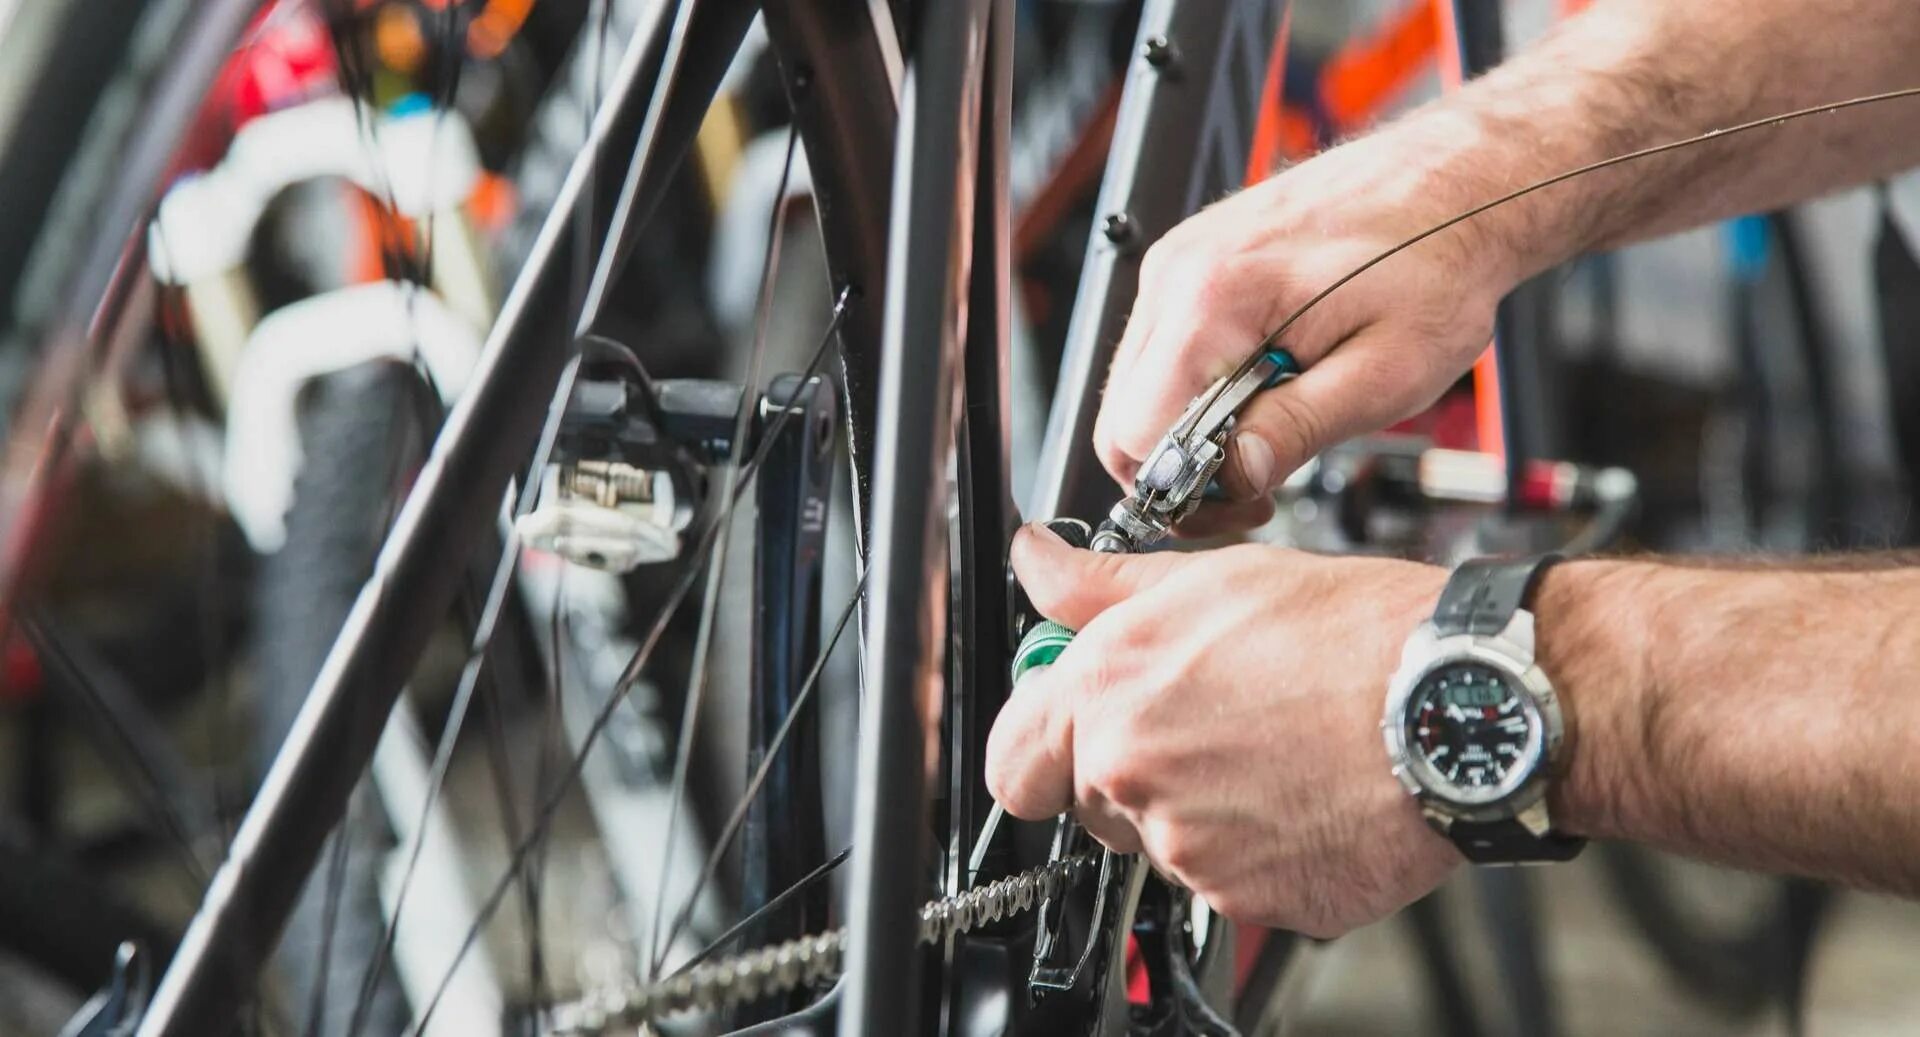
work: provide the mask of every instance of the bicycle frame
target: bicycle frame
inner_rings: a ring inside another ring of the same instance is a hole
[[[852,292],[841,334],[855,481],[870,569],[864,631],[867,648],[847,965],[836,1013],[841,1034],[908,1033],[940,1012],[918,996],[915,941],[928,817],[926,734],[938,720],[933,692],[952,661],[961,675],[950,690],[953,770],[946,811],[955,861],[964,860],[986,803],[964,776],[978,773],[990,722],[1006,694],[1009,622],[1001,564],[1017,515],[1006,491],[1009,232],[1005,172],[1012,42],[1011,0],[928,0],[915,24],[915,59],[899,86],[898,145],[888,172],[850,134],[884,133],[894,125],[894,97],[859,88],[889,71],[886,5],[820,5],[784,0],[766,4],[767,26],[807,145],[832,278]],[[601,115],[504,307],[466,392],[453,409],[329,658],[138,1031],[148,1037],[213,1032],[240,1007],[331,827],[364,769],[403,683],[496,526],[500,503],[559,383],[569,340],[553,319],[568,310],[568,258],[585,205],[589,255],[610,241],[618,268],[684,153],[757,6],[743,0],[690,0],[673,28],[662,14],[630,46]],[[1102,189],[1138,209],[1140,237],[1110,236],[1104,267],[1126,258],[1127,277],[1091,277],[1075,315],[1080,377],[1063,383],[1063,398],[1088,411],[1102,330],[1115,331],[1134,287],[1136,246],[1242,177],[1250,131],[1232,97],[1256,95],[1266,75],[1261,46],[1274,39],[1285,5],[1265,0],[1214,6],[1154,0],[1141,39],[1165,38],[1191,69],[1214,68],[1212,77],[1167,75],[1169,62],[1147,55],[1145,96],[1122,110],[1131,151]],[[962,472],[973,505],[958,527],[971,546],[962,659],[947,659],[949,461],[956,428],[969,445]],[[1152,178],[1162,167],[1140,161],[1147,132],[1186,123],[1195,164],[1180,176]],[[586,172],[632,151],[623,209]],[[1092,471],[1084,434],[1053,450],[1054,464]],[[576,333],[591,330],[602,298],[591,294]],[[867,76],[815,74],[855,63]],[[1180,106],[1155,103],[1162,90],[1178,90]],[[955,1004],[961,993],[951,985],[937,1002]],[[602,229],[590,217],[609,211],[617,217]],[[1110,946],[1104,974],[1121,962]]]
[[[369,760],[397,696],[497,522],[500,500],[537,437],[575,333],[555,317],[570,313],[570,268],[581,206],[591,215],[611,211],[612,182],[588,196],[592,170],[632,153],[631,205],[618,225],[604,228],[622,261],[685,152],[758,6],[741,0],[690,0],[682,37],[676,38],[662,13],[631,44],[592,132],[499,318],[468,389],[450,414],[359,599],[156,994],[137,1032],[150,1037],[218,1032],[244,1000],[327,836]],[[796,99],[796,117],[814,155],[814,192],[822,211],[870,200],[877,170],[845,159],[823,127],[839,132],[888,98],[856,97],[824,77],[815,91],[814,68],[884,69],[883,33],[869,9],[793,2],[767,4],[768,28]],[[857,427],[870,408],[878,293],[871,278],[884,254],[878,235],[858,231],[828,242],[831,271],[857,296],[841,333],[852,415]],[[596,254],[607,239],[591,217],[587,253]],[[591,303],[577,327],[591,329],[598,309]],[[669,59],[678,73],[652,91]]]
[[[1150,0],[1143,11],[1105,175],[1096,204],[1097,233],[1090,239],[1070,321],[1060,374],[1027,513],[1037,516],[1100,517],[1119,498],[1119,490],[1092,454],[1092,432],[1103,382],[1138,287],[1140,260],[1146,246],[1209,201],[1243,184],[1262,90],[1267,77],[1266,49],[1280,39],[1290,5],[1286,0],[1235,0],[1225,3],[1179,3],[1174,0]],[[1187,163],[1167,160],[1178,155],[1191,156]]]

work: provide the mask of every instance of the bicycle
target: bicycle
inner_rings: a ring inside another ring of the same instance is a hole
[[[90,1022],[150,1034],[204,1032],[226,1026],[247,996],[247,980],[298,893],[347,803],[403,685],[479,556],[501,543],[468,662],[476,674],[506,597],[519,537],[538,537],[587,566],[619,567],[607,543],[663,554],[687,531],[696,556],[580,739],[587,745],[606,728],[704,566],[724,568],[724,525],[748,477],[808,432],[795,457],[805,459],[833,429],[821,366],[835,337],[867,566],[807,675],[790,665],[778,679],[787,715],[760,730],[753,788],[769,774],[839,635],[864,605],[867,686],[855,837],[849,853],[785,860],[772,843],[760,859],[808,868],[793,885],[808,892],[844,860],[854,864],[846,938],[767,924],[754,939],[805,938],[688,969],[676,980],[577,1008],[567,1025],[650,1018],[670,1008],[711,1007],[761,1029],[904,1033],[926,1022],[1095,1032],[1126,1025],[1124,937],[1153,945],[1146,1024],[1215,1033],[1222,1023],[1197,994],[1227,932],[1132,866],[1124,883],[1093,874],[1093,857],[1012,841],[989,850],[979,886],[961,877],[987,809],[977,776],[988,723],[1007,691],[1015,625],[1001,562],[1016,512],[1007,489],[1005,152],[1011,19],[1007,3],[931,0],[916,12],[902,59],[889,9],[767,5],[765,22],[807,155],[836,302],[827,333],[799,376],[761,394],[756,360],[743,386],[653,384],[628,352],[593,334],[642,223],[658,206],[755,11],[750,4],[690,1],[647,22],[615,73],[605,107],[409,497],[201,912],[149,1004],[109,1000]],[[1120,108],[1100,230],[1081,289],[1078,343],[1030,513],[1053,513],[1065,485],[1090,486],[1094,470],[1073,417],[1086,414],[1103,329],[1121,318],[1138,249],[1221,182],[1238,182],[1240,165],[1201,145],[1183,186],[1142,154],[1183,132],[1198,143],[1243,141],[1215,93],[1263,81],[1269,63],[1248,59],[1243,41],[1275,38],[1275,7],[1150,4],[1143,18],[1136,81]],[[104,234],[82,266],[49,353],[76,354],[96,327],[111,329],[129,286],[114,239]],[[507,897],[587,758],[580,749],[561,771],[457,947],[456,961]],[[195,24],[200,78],[248,21],[248,3],[225,2]],[[605,525],[532,523],[549,493],[614,512]],[[573,247],[596,259],[572,334],[545,326],[573,309],[565,256]],[[189,85],[160,90],[143,140],[163,140],[191,106]],[[138,226],[154,192],[134,183],[101,206],[103,226]],[[944,696],[946,774],[928,737],[931,693]],[[594,180],[593,168],[630,150],[636,158],[617,191]],[[1066,965],[1045,999],[1028,998],[1035,962]],[[747,926],[796,901],[769,881]],[[1478,207],[1400,246],[1575,174],[1575,170]],[[157,181],[165,149],[152,143],[129,166]],[[944,832],[941,876],[928,879],[923,839]],[[692,720],[675,744],[675,789],[685,785]],[[719,579],[710,579],[694,669],[699,674]],[[858,132],[900,125],[892,155]],[[450,977],[417,1009],[415,1031],[425,1031]],[[916,963],[941,981],[938,997],[917,997]],[[798,624],[800,645],[834,613],[830,606]],[[803,1007],[774,1003],[794,985],[820,997]],[[642,951],[658,966],[664,944],[649,932]],[[1039,906],[1047,937],[1024,927]],[[947,511],[950,457],[958,514]],[[718,867],[724,836],[700,874]],[[685,716],[698,715],[698,677]],[[70,398],[72,379],[46,393]]]
[[[392,547],[381,564],[385,578],[404,584],[412,618],[395,627],[386,622],[396,613],[397,596],[382,604],[372,594],[350,621],[348,640],[360,634],[357,662],[327,667],[320,691],[310,698],[305,717],[296,722],[292,739],[265,782],[259,817],[302,815],[308,805],[321,809],[347,775],[321,775],[312,766],[310,745],[325,743],[332,748],[348,747],[347,756],[359,756],[376,730],[362,718],[357,725],[327,710],[329,678],[340,688],[378,674],[397,678],[405,665],[384,655],[397,644],[423,641],[427,632],[424,616],[438,611],[437,605],[421,605],[453,590],[460,567],[447,562],[444,571],[424,554],[452,558],[485,528],[482,517],[451,501],[431,508],[422,515],[417,508],[402,512],[395,537],[396,545],[414,543],[414,548]],[[865,278],[847,276],[846,269],[874,276],[881,253],[875,232],[879,225],[858,188],[871,188],[879,181],[875,171],[885,157],[844,138],[843,127],[854,125],[884,126],[886,119],[871,118],[893,91],[863,88],[844,61],[834,62],[833,57],[853,52],[860,61],[853,67],[879,78],[888,47],[881,42],[889,31],[866,23],[852,45],[839,32],[845,24],[819,24],[804,14],[792,14],[792,22],[782,22],[783,14],[770,11],[768,25],[775,40],[810,49],[799,51],[820,68],[832,64],[843,74],[813,83],[804,69],[796,75],[796,87],[808,90],[807,102],[797,110],[801,129],[826,136],[824,143],[807,136],[816,204],[830,216],[825,225],[828,254],[835,267],[841,284],[860,284]],[[655,68],[681,69],[694,73],[688,95],[701,94],[701,78],[717,75],[720,63],[701,46],[687,44],[714,32],[720,52],[743,32],[751,9],[710,4],[683,8],[670,32],[664,22],[655,24],[650,49],[636,47],[611,93],[611,115],[604,116],[589,151],[620,152],[634,139],[669,153],[683,146],[690,120],[705,102],[675,102],[662,95],[678,94],[681,79],[664,76],[662,90],[649,107],[640,95],[648,75]],[[222,913],[217,903],[206,915],[210,929],[200,934],[189,933],[172,976],[203,977],[183,979],[181,1000],[191,1009],[204,994],[206,978],[248,956],[228,948],[263,945],[261,916],[275,915],[297,888],[298,882],[259,879],[260,873],[248,860],[274,860],[288,852],[300,857],[308,847],[317,850],[325,829],[307,824],[304,832],[292,831],[284,821],[243,827],[238,839],[238,863],[229,870],[243,880],[228,892],[227,904],[242,904],[244,909]],[[438,452],[419,478],[416,500],[430,498],[435,487],[486,481],[454,478],[496,468],[504,481],[506,456],[499,445],[476,446],[462,419],[472,406],[496,419],[513,411],[508,430],[527,430],[547,392],[529,392],[515,403],[502,381],[492,381],[484,368],[454,411]],[[878,292],[860,293],[843,290],[836,326],[843,340],[854,456],[860,459],[872,449],[871,344],[878,317]],[[502,330],[495,330],[494,341],[508,343],[509,351],[530,349],[541,330],[530,327],[532,320],[516,322],[516,317],[541,309],[540,302],[554,299],[561,281],[544,260],[560,251],[555,239],[570,229],[568,221],[553,221],[529,264],[534,273],[523,280],[519,294],[508,298]],[[967,468],[969,479],[978,479],[983,487],[1004,483],[1003,461],[975,460],[992,443],[992,434],[985,427],[968,439]],[[639,212],[656,199],[664,174],[636,173],[619,206]],[[1003,490],[982,495],[1002,499],[982,503],[978,514],[999,516],[973,526],[977,536],[1003,539],[1010,525]],[[165,1026],[174,989],[164,981],[157,1000],[146,1016],[148,1026]],[[419,524],[436,524],[444,519],[462,535],[451,537],[425,537]],[[614,243],[615,256],[632,241],[628,228],[616,219],[614,229],[605,232]],[[876,586],[870,594],[871,607],[877,615],[891,615],[886,589]],[[971,620],[980,630],[996,624],[998,611],[983,603]],[[973,54],[963,67],[946,71],[977,77],[982,55]],[[884,570],[887,538],[876,534],[874,568]],[[951,109],[953,95],[943,91],[927,104],[932,112]],[[984,634],[967,640],[980,645],[983,658],[1005,653],[986,648],[994,639]],[[237,4],[223,9],[227,30],[241,24]],[[605,289],[606,273],[603,261],[600,280],[590,288],[589,308]],[[971,382],[978,393],[993,371],[988,367],[974,371]],[[516,371],[524,386],[546,380],[525,369]],[[218,37],[222,19],[204,21],[209,37]],[[382,705],[361,703],[362,716],[384,713]],[[997,683],[991,675],[1000,665],[980,668],[982,683]],[[897,641],[892,635],[872,635],[875,642],[890,645]],[[973,425],[989,425],[972,404]],[[1000,17],[1000,47],[1005,47],[1005,11]],[[983,556],[998,559],[1004,550],[997,548],[982,551]],[[883,730],[890,724],[884,712],[873,726]],[[968,694],[967,700],[991,701],[986,695]],[[539,373],[558,375],[558,369],[550,364]],[[512,356],[495,362],[506,367],[515,364]],[[212,958],[200,958],[208,947],[215,948]],[[842,192],[840,183],[853,184],[856,189]],[[467,470],[468,463],[479,463],[479,470]],[[425,583],[413,582],[416,575],[427,577]],[[976,740],[985,733],[982,727],[972,735]],[[983,17],[984,8],[966,16]],[[912,491],[893,495],[912,499]],[[298,762],[301,755],[310,755],[307,764]],[[937,318],[924,315],[917,319],[930,322]],[[505,410],[494,410],[502,402],[510,404]],[[320,779],[310,788],[306,778]],[[984,579],[999,581],[996,572]]]

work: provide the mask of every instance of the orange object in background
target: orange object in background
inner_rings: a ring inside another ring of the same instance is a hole
[[[1490,343],[1473,365],[1473,384],[1478,450],[1505,457],[1501,398],[1493,343]],[[1440,75],[1444,89],[1457,89],[1464,83],[1465,74],[1454,5],[1446,0],[1436,0],[1431,6],[1437,31]]]
[[[1336,134],[1352,133],[1370,124],[1432,66],[1441,36],[1438,10],[1445,8],[1450,19],[1451,6],[1443,0],[1416,0],[1394,13],[1382,27],[1365,37],[1349,42],[1329,60],[1321,73],[1318,86],[1321,106]]]
[[[469,25],[467,35],[467,46],[472,55],[483,60],[491,59],[500,55],[524,25],[532,9],[533,0],[490,0]]]
[[[1277,169],[1283,160],[1310,154],[1314,149],[1313,131],[1310,120],[1286,106],[1283,88],[1290,27],[1290,5],[1276,33],[1262,87],[1261,100],[1249,146],[1245,183],[1249,185],[1259,182]]]
[[[424,32],[414,11],[404,6],[390,5],[380,9],[375,17],[374,30],[375,49],[384,67],[409,75],[413,74],[425,63],[429,48]]]

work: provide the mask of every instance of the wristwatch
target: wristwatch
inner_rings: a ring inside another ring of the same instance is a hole
[[[1526,607],[1540,576],[1559,556],[1547,555],[1519,560],[1479,559],[1462,564],[1452,575],[1431,618],[1410,635],[1388,692],[1382,730],[1395,775],[1418,802],[1429,823],[1453,842],[1468,860],[1483,864],[1515,864],[1571,860],[1586,841],[1554,832],[1545,799],[1564,733],[1563,715],[1553,686],[1534,658],[1534,616]]]

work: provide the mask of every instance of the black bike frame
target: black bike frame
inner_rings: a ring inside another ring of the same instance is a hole
[[[866,651],[866,700],[861,722],[846,973],[838,1030],[841,1035],[904,1034],[919,1030],[917,916],[929,890],[925,877],[929,743],[945,682],[948,605],[948,473],[954,445],[956,373],[967,331],[982,63],[992,0],[927,0],[917,12],[902,91],[896,149],[874,482]]]
[[[669,56],[671,7],[658,12],[629,48],[591,133],[502,311],[467,390],[453,409],[349,618],[137,1031],[144,1037],[185,1037],[224,1032],[246,1000],[327,837],[367,765],[390,711],[432,634],[452,605],[477,551],[494,531],[501,499],[536,440],[576,332],[566,325],[574,286],[569,260],[580,245],[596,255],[610,232],[624,249],[654,209],[684,155],[759,5],[746,0],[684,0],[693,6],[672,76],[659,75]],[[882,67],[880,37],[866,5],[781,0],[767,4],[767,22],[808,148],[817,203],[823,212],[846,213],[827,237],[831,270],[853,297],[840,337],[854,421],[871,407],[882,249],[861,209],[873,203],[874,164],[845,153],[847,128],[892,100],[853,78]],[[622,169],[631,154],[631,203],[621,226],[607,226],[608,196],[586,197],[594,168]],[[587,312],[577,326],[590,329],[598,313]],[[835,68],[840,76],[815,77],[818,68]],[[573,240],[583,224],[592,240]]]
[[[960,525],[978,567],[967,574],[970,636],[980,637],[961,664],[960,696],[972,709],[952,717],[956,754],[977,754],[1005,688],[1006,606],[999,564],[1016,514],[1005,492],[1008,271],[1004,155],[1010,65],[1011,0],[928,0],[917,12],[890,173],[862,142],[893,130],[895,94],[870,89],[885,77],[885,45],[868,3],[768,2],[765,18],[808,152],[831,272],[852,300],[841,333],[857,489],[870,519],[865,681],[847,964],[838,1022],[841,1034],[908,1033],[926,1018],[918,991],[917,916],[926,894],[927,751],[948,660],[948,472],[957,426],[966,438],[971,509]],[[535,439],[570,349],[566,314],[577,225],[590,225],[589,254],[611,233],[623,252],[666,189],[756,8],[745,0],[683,0],[692,6],[683,45],[675,48],[662,13],[628,52],[600,116],[502,312],[467,391],[454,408],[349,619],[138,1031],[147,1037],[217,1033],[235,1017],[354,785],[405,682],[493,527],[500,501]],[[1270,0],[1195,5],[1151,0],[1141,39],[1164,35],[1178,63],[1154,61],[1129,88],[1131,151],[1110,170],[1102,198],[1120,197],[1145,241],[1239,179],[1263,67],[1256,57],[1274,37],[1284,5]],[[1137,247],[1118,247],[1095,266],[1125,262],[1121,277],[1091,277],[1076,308],[1073,370],[1060,395],[1084,416],[1137,277]],[[632,153],[631,204],[617,227],[575,217],[609,212],[610,196],[585,197],[589,171]],[[1196,156],[1179,178],[1150,180],[1163,165],[1140,161],[1148,133]],[[1049,457],[1089,472],[1084,422],[1076,436],[1050,432]],[[974,790],[954,787],[949,823],[969,833],[981,809]]]
[[[1138,288],[1140,259],[1146,248],[1188,215],[1242,185],[1265,77],[1266,60],[1288,15],[1289,0],[1220,0],[1206,3],[1148,0],[1143,11],[1096,209],[1096,231],[1090,238],[1071,317],[1056,391],[1027,512],[1036,517],[1068,516],[1098,520],[1119,497],[1119,490],[1092,452],[1092,432],[1103,382]]]

